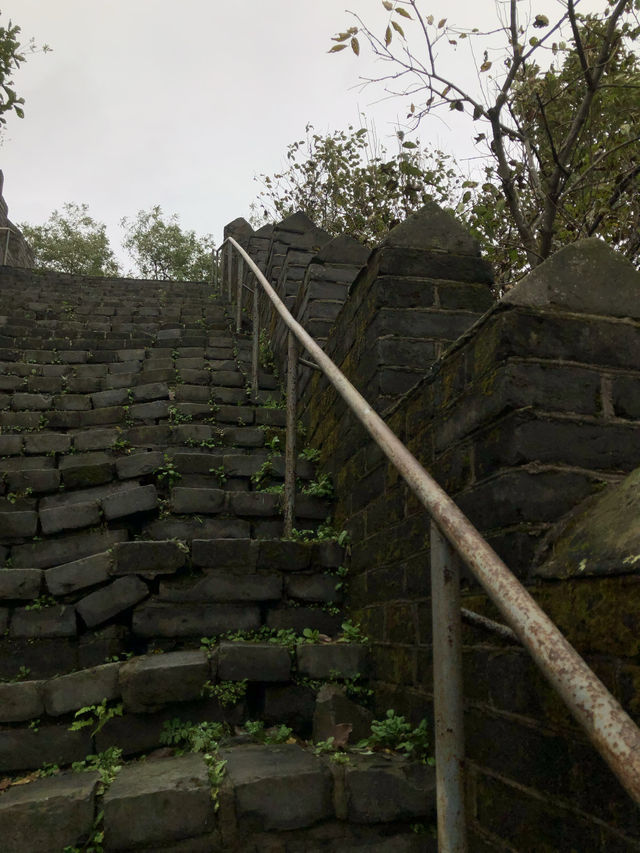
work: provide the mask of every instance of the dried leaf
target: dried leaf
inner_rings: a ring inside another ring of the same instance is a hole
[[[395,9],[395,12],[399,15],[408,19],[412,20],[412,17],[409,12],[407,12],[404,8],[400,7],[399,7]]]
[[[357,38],[353,37],[350,44],[354,54],[358,57],[360,51],[359,42]]]
[[[492,62],[490,61],[484,61],[480,67],[480,72],[484,72],[489,70],[492,66]]]
[[[392,2],[389,1],[391,0],[382,0],[382,4],[386,10],[391,11],[393,10],[393,6]]]
[[[390,26],[387,26],[385,34],[385,46],[387,46],[391,43],[392,39],[392,31]]]
[[[336,724],[328,730],[328,735],[324,740],[329,740],[333,737],[333,746],[337,748],[344,748],[348,743],[349,737],[352,731],[353,726],[349,723],[340,723]]]
[[[392,21],[391,23],[394,29],[405,39],[405,35],[403,29],[400,24],[399,25],[396,21]]]
[[[328,52],[331,53],[337,52],[345,49],[348,46],[345,44],[339,44],[332,46]]]
[[[439,21],[437,26],[439,30],[442,26],[443,28],[445,24],[447,19],[445,18],[444,18]]]

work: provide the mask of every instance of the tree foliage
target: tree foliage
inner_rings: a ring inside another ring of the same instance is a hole
[[[141,210],[133,220],[122,218],[121,224],[125,232],[123,244],[131,257],[141,277],[153,279],[166,279],[196,281],[208,280],[211,275],[212,253],[214,246],[213,238],[210,234],[199,238],[193,230],[183,230],[179,224],[179,217],[175,215],[165,218],[160,206],[156,205],[148,211]]]
[[[32,226],[24,223],[19,226],[35,254],[35,263],[37,268],[77,274],[96,276],[115,276],[119,274],[119,268],[109,244],[105,225],[94,220],[88,213],[88,206],[84,204],[65,203],[62,213],[55,209],[45,224],[37,226]]]
[[[32,53],[38,50],[33,39],[29,41],[26,45],[22,45],[19,40],[21,28],[9,20],[7,26],[0,25],[0,129],[6,124],[8,114],[14,113],[20,118],[24,118],[24,99],[17,94],[14,88],[13,76],[15,72],[25,60],[25,53]],[[50,50],[49,45],[43,45],[41,49],[44,53]]]
[[[447,206],[455,196],[460,181],[450,159],[440,151],[421,148],[419,142],[403,142],[404,134],[400,133],[401,149],[392,157],[367,128],[339,130],[323,135],[313,132],[312,125],[307,125],[305,138],[291,143],[287,149],[287,168],[271,176],[262,174],[257,179],[263,188],[252,208],[254,225],[258,226],[265,221],[281,219],[298,210],[307,214],[314,223],[333,235],[348,234],[366,244],[372,244],[382,239],[389,229],[430,199]]]
[[[350,47],[359,56],[363,37],[374,54],[387,65],[388,72],[367,81],[382,83],[388,92],[408,99],[407,122],[414,129],[424,118],[444,109],[464,114],[477,126],[473,138],[486,158],[483,171],[460,199],[470,225],[492,243],[494,261],[503,280],[538,265],[562,244],[586,236],[601,235],[637,263],[640,253],[638,182],[640,171],[640,70],[634,46],[640,32],[636,16],[639,0],[611,0],[601,14],[579,14],[580,0],[559,1],[559,15],[551,22],[544,14],[521,14],[517,0],[497,4],[497,26],[486,29],[456,27],[419,10],[417,0],[382,0],[389,19],[383,33],[376,33],[357,15],[356,24],[335,37],[331,53]],[[469,44],[477,72],[477,87],[469,88],[443,71],[443,56],[459,49]]]

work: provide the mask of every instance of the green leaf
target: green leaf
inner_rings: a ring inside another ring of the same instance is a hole
[[[387,26],[385,33],[385,46],[387,46],[391,43],[392,39],[392,31],[390,26]]]
[[[392,21],[391,24],[396,31],[397,32],[405,39],[405,35],[403,29],[400,24],[399,25],[396,21]]]
[[[395,12],[399,15],[408,19],[409,19],[413,20],[411,14],[401,7],[396,7]]]
[[[408,149],[413,149],[417,148],[417,147],[416,143],[410,141],[406,141],[402,143],[402,147]]]

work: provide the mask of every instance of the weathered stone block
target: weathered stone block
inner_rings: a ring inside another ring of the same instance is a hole
[[[194,565],[210,568],[225,569],[243,568],[247,570],[253,569],[257,566],[258,552],[258,541],[247,539],[199,539],[193,539],[192,546],[192,558]]]
[[[37,531],[38,517],[37,512],[29,511],[11,510],[13,511],[0,511],[0,537],[10,539],[34,537]]]
[[[257,566],[261,568],[285,571],[300,571],[309,567],[313,547],[307,543],[276,540],[260,540],[259,545],[259,554]]]
[[[185,564],[188,551],[181,543],[171,541],[135,541],[120,543],[113,547],[113,563],[109,573],[114,575],[135,574],[150,578],[160,574],[173,574]]]
[[[343,724],[351,725],[350,742],[355,743],[371,735],[371,724],[373,716],[370,711],[354,702],[347,697],[344,688],[335,684],[324,684],[318,692],[313,715],[313,738],[314,742],[324,741],[334,735],[336,725]]]
[[[260,612],[258,607],[241,607],[189,604],[167,604],[159,602],[152,602],[135,609],[133,616],[133,632],[139,636],[146,637],[174,637],[189,636],[193,637],[212,636],[232,630],[253,630],[260,626]]]
[[[41,726],[37,728],[13,728],[0,731],[0,772],[7,773],[41,767],[44,763],[66,765],[84,758],[92,752],[92,739],[89,729],[70,731],[66,726]]]
[[[173,652],[155,656],[142,657],[123,663],[120,672],[120,685],[125,706],[130,712],[147,712],[167,703],[190,701],[201,697],[203,685],[209,679],[209,664],[205,651],[198,651]]]
[[[82,501],[72,505],[40,510],[40,522],[43,533],[48,535],[66,530],[78,529],[99,524],[101,519],[100,507],[97,501]]]
[[[45,568],[73,561],[87,556],[105,551],[117,542],[128,539],[128,534],[126,530],[111,530],[76,534],[48,541],[12,546],[12,556],[15,566]]]
[[[160,850],[158,845],[203,834],[210,831],[214,824],[214,812],[207,767],[201,755],[192,754],[173,758],[147,762],[123,768],[105,795],[104,802],[105,840],[107,848],[113,850],[126,850],[143,845],[151,845],[153,849]]]
[[[65,453],[69,451],[71,444],[71,437],[67,435],[56,433],[46,433],[42,432],[24,436],[24,449],[27,454]]]
[[[305,575],[296,574],[286,577],[285,582],[285,593],[292,598],[310,602],[337,602],[342,600],[341,590],[335,589],[339,579],[335,576],[321,574]]]
[[[387,760],[375,757],[358,759],[353,764],[345,765],[345,775],[344,780],[348,819],[357,823],[375,823],[428,818],[435,814],[435,769],[421,763],[397,759]]]
[[[307,627],[328,635],[333,635],[340,629],[341,617],[332,615],[321,610],[302,607],[283,607],[267,611],[267,626],[276,629],[292,629],[300,633]]]
[[[71,637],[77,634],[75,607],[63,605],[56,605],[30,611],[25,608],[16,608],[11,619],[10,635],[14,638],[44,638]]]
[[[137,577],[124,577],[117,580],[80,600],[77,605],[78,612],[88,627],[93,627],[132,607],[146,597],[149,593],[148,588],[144,582]]]
[[[112,558],[110,552],[104,552],[52,568],[45,572],[45,582],[50,593],[55,596],[61,596],[108,580]]]
[[[0,722],[18,722],[38,718],[44,711],[42,692],[43,682],[37,681],[28,681],[12,683],[0,683]]]
[[[37,780],[31,784],[10,789],[0,799],[0,835],[5,853],[39,853],[46,850],[60,850],[82,844],[90,835],[94,820],[94,798],[100,775],[96,773],[82,773]]]
[[[296,653],[298,669],[301,675],[316,679],[325,679],[331,677],[333,673],[337,673],[344,678],[352,678],[366,673],[368,666],[368,655],[366,647],[358,644],[335,643],[322,645],[310,644],[302,644],[297,646]]]
[[[79,452],[88,451],[94,451],[107,449],[112,447],[121,436],[121,434],[118,428],[107,428],[103,429],[90,429],[74,435],[74,446]]]
[[[65,457],[60,462],[59,468],[64,483],[67,488],[78,488],[95,486],[108,482],[113,479],[114,469],[113,459],[103,452],[91,452],[85,454]]]
[[[42,572],[36,569],[24,569],[0,568],[0,600],[31,600],[37,598],[40,593],[42,578]]]
[[[224,508],[225,500],[225,491],[220,489],[186,488],[180,487],[172,488],[171,495],[171,503],[173,511],[177,513],[197,513],[214,514],[219,512]]]
[[[282,577],[277,574],[258,574],[232,573],[227,570],[208,570],[204,577],[194,582],[172,583],[160,584],[160,598],[165,601],[194,601],[259,601],[280,600],[282,593]]]
[[[280,514],[280,496],[276,494],[253,492],[236,492],[231,494],[231,506],[232,510],[236,515],[243,516],[252,516],[273,517]]]
[[[157,493],[154,485],[149,485],[127,488],[106,497],[102,501],[102,506],[105,518],[111,520],[140,512],[154,510],[157,504]]]
[[[119,457],[116,461],[116,471],[119,479],[127,479],[141,476],[152,473],[163,464],[164,459],[162,451],[152,451],[150,452],[138,453],[128,456]]]
[[[331,781],[328,769],[316,758],[296,745],[246,746],[220,751],[221,758],[227,761],[227,778],[234,795],[236,819],[245,831],[259,828],[267,830],[289,830],[310,826],[332,815],[331,794]]]
[[[92,704],[98,704],[104,699],[110,700],[118,698],[120,694],[118,679],[119,663],[110,663],[51,679],[45,683],[43,693],[46,713],[51,716],[58,716]]]
[[[291,669],[291,658],[287,648],[273,644],[223,642],[217,648],[218,679],[223,680],[241,681],[246,678],[250,681],[269,682],[285,682],[289,680]]]

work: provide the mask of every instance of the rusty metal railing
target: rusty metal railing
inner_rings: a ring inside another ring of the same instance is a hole
[[[640,803],[640,730],[473,525],[291,314],[249,254],[230,236],[220,249],[224,262],[221,284],[232,302],[233,252],[237,255],[235,288],[236,304],[236,330],[241,331],[243,294],[245,288],[253,292],[253,330],[252,389],[255,398],[258,390],[257,344],[259,333],[258,296],[260,287],[288,330],[286,470],[284,520],[285,536],[290,534],[295,512],[295,473],[296,395],[295,380],[298,370],[298,346],[306,350],[403,478],[431,516],[431,571],[433,622],[435,743],[438,815],[438,842],[441,853],[463,853],[467,850],[464,811],[464,755],[459,560],[465,563],[531,656],[630,795]],[[253,288],[244,283],[245,272],[253,281]]]

